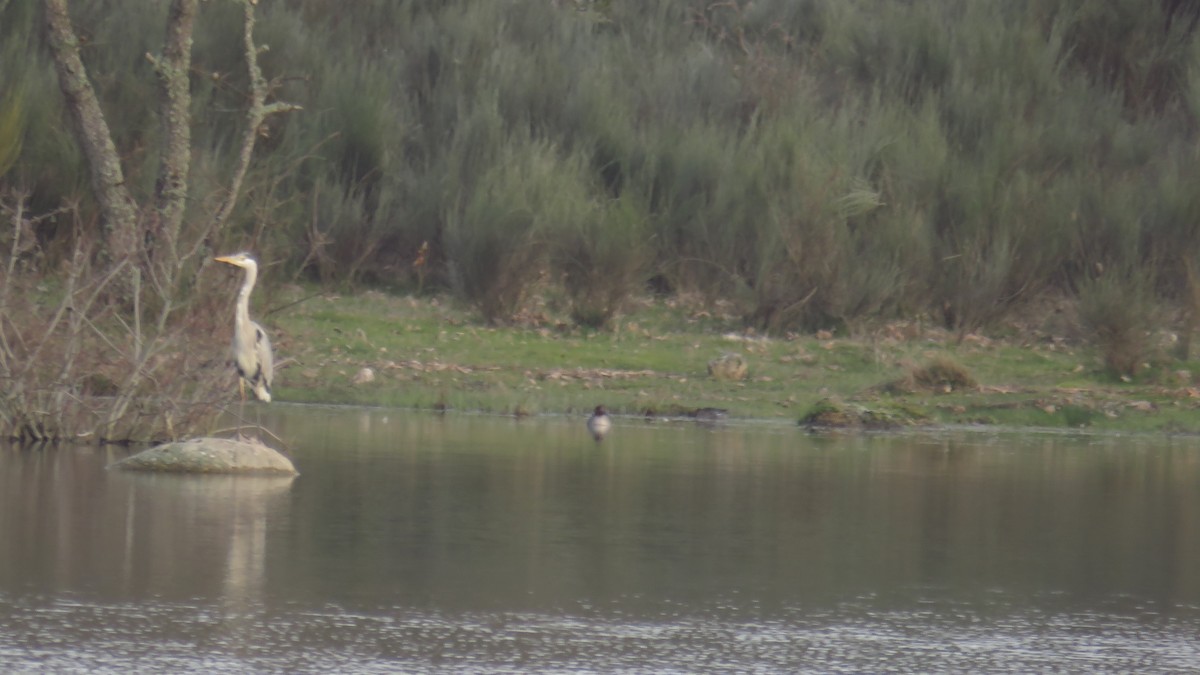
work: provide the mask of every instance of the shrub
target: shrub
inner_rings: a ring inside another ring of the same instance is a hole
[[[1078,309],[1081,322],[1091,332],[1093,341],[1100,347],[1106,369],[1114,375],[1127,377],[1136,374],[1148,356],[1150,345],[1150,333],[1158,314],[1157,303],[1153,293],[1152,282],[1147,273],[1127,266],[1123,269],[1104,271],[1080,283],[1078,293]]]
[[[589,203],[573,224],[568,224],[555,233],[556,265],[561,269],[563,281],[570,300],[570,313],[573,320],[580,325],[596,328],[607,326],[630,295],[640,289],[645,282],[650,254],[646,241],[648,215],[639,202],[629,195],[615,199]]]
[[[293,270],[333,284],[414,282],[410,264],[424,241],[430,244],[422,279],[487,304],[492,321],[510,311],[530,284],[515,278],[553,270],[581,323],[603,326],[648,264],[669,288],[735,302],[746,323],[771,330],[824,328],[887,315],[934,315],[960,334],[995,324],[1041,293],[1067,291],[1093,261],[1157,270],[1152,291],[1164,300],[1185,297],[1183,262],[1200,250],[1199,156],[1192,149],[1200,98],[1196,8],[1180,1],[1088,0],[1078,3],[800,0],[616,2],[523,0],[497,4],[464,0],[350,3],[298,0],[262,7],[256,35],[271,48],[259,58],[279,99],[302,104],[305,111],[267,123],[242,201],[229,222]],[[66,133],[53,72],[36,43],[37,5],[9,2],[0,25],[0,91],[18,91],[24,129],[18,155],[0,187],[19,187],[35,213],[49,213],[88,191],[80,154]],[[152,90],[149,62],[167,7],[108,0],[78,7],[88,63],[137,199],[153,192],[157,117],[142,104]],[[246,77],[240,54],[239,7],[208,3],[198,16],[193,63],[194,194],[185,221],[200,223],[212,212],[235,158]],[[539,152],[561,177],[528,170]],[[61,235],[48,220],[37,236],[50,241]],[[619,254],[629,240],[639,244],[637,256]],[[90,223],[92,203],[81,200],[82,218]]]
[[[476,306],[488,322],[505,322],[516,314],[530,289],[547,272],[548,232],[565,218],[573,218],[585,204],[586,194],[579,182],[576,165],[561,159],[557,148],[549,143],[526,138],[522,140],[510,139],[470,192],[461,192],[446,218],[446,252],[455,289],[462,298]]]
[[[896,227],[903,222],[875,213],[883,205],[881,192],[869,179],[872,165],[877,163],[886,132],[883,124],[857,124],[858,113],[848,110],[836,115],[798,115],[796,119],[765,125],[752,140],[747,139],[739,168],[757,178],[744,193],[760,204],[730,210],[728,240],[732,251],[745,251],[740,276],[746,282],[746,322],[768,330],[823,328],[888,304],[902,285],[894,278],[896,255],[905,248],[897,239],[907,237]]]

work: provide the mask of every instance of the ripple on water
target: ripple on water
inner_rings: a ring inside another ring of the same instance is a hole
[[[742,671],[897,672],[961,671],[1025,672],[1052,670],[1082,672],[1190,672],[1200,660],[1200,647],[1195,639],[1200,617],[1194,610],[1172,615],[1006,611],[986,615],[953,606],[932,606],[920,611],[889,611],[855,603],[818,611],[791,610],[765,620],[730,620],[717,615],[671,613],[655,619],[624,617],[593,610],[576,613],[432,613],[403,608],[362,613],[330,608],[225,612],[210,606],[159,603],[109,604],[55,601],[0,601],[0,670],[7,672],[237,672],[254,671],[333,672],[460,671],[515,672],[581,670],[597,671],[714,672]]]

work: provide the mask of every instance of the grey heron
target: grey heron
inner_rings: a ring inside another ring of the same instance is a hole
[[[273,373],[273,355],[270,341],[262,326],[250,319],[248,306],[250,294],[256,282],[258,266],[253,257],[245,252],[218,257],[214,260],[244,269],[244,280],[237,297],[232,345],[234,360],[239,376],[239,388],[241,399],[245,401],[245,385],[249,384],[256,398],[265,402],[270,402]]]

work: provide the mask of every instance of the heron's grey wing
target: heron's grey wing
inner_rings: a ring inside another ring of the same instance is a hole
[[[270,389],[273,378],[273,352],[269,338],[262,326],[255,322],[253,324],[255,336],[255,351],[262,378],[268,390]]]
[[[236,327],[232,341],[232,352],[235,365],[239,375],[247,381],[252,382],[259,370],[258,351],[255,346],[257,329],[252,324],[247,330],[242,327]]]

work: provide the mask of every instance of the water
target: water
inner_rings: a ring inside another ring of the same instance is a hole
[[[303,475],[294,479],[131,475],[103,469],[125,451],[0,449],[0,672],[880,672],[980,671],[1195,672],[1200,656],[1200,439],[967,434],[813,437],[793,427],[754,425],[702,426],[621,420],[608,440],[594,444],[579,418],[525,420],[271,405],[266,421],[287,442]]]

